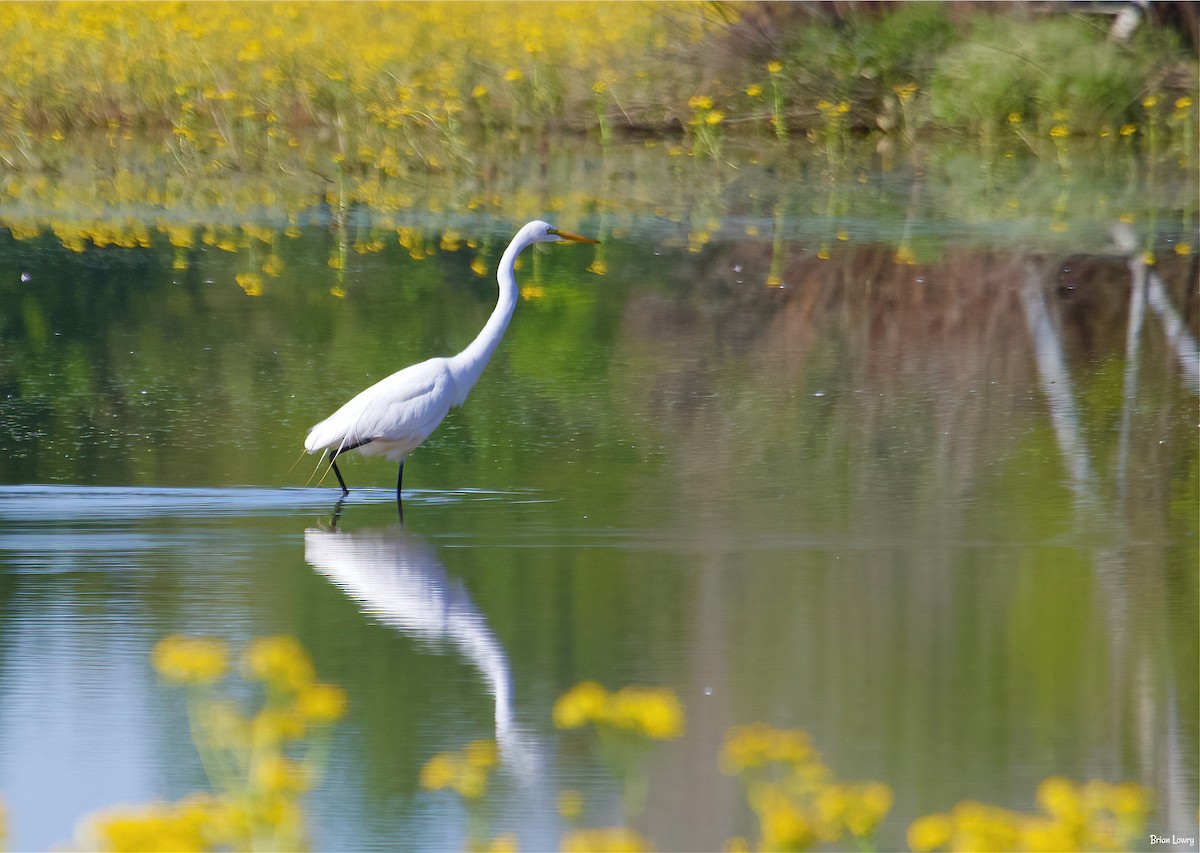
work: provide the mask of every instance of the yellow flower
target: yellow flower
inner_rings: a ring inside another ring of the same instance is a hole
[[[774,74],[780,73],[783,69],[783,62],[776,60],[767,63],[766,67],[769,73]]]
[[[482,98],[488,91],[486,87],[480,84],[474,87],[471,93],[471,97],[474,99]]]
[[[223,675],[227,666],[227,654],[225,645],[219,641],[196,638],[189,638],[178,635],[169,635],[157,644],[152,654],[153,665],[162,677],[169,681],[185,684],[204,684],[213,682]]]
[[[850,103],[844,100],[839,102],[836,108],[836,112],[839,114],[844,114],[848,113],[850,109]]]
[[[705,123],[711,126],[719,124],[724,120],[724,114],[718,110],[714,110],[705,115]]]
[[[713,104],[712,97],[700,95],[695,95],[688,99],[688,106],[694,110],[707,110],[712,108]]]
[[[1128,137],[1134,134],[1137,130],[1137,125],[1128,123],[1122,125],[1119,132],[1121,136]]]
[[[608,85],[604,80],[596,80],[592,86],[592,91],[597,94],[602,94],[606,92]]]
[[[427,790],[438,790],[450,787],[457,775],[456,770],[456,763],[453,755],[449,753],[437,753],[423,767],[420,774],[420,785]]]
[[[623,827],[574,830],[565,834],[560,840],[560,850],[564,853],[637,853],[652,849],[646,840],[634,830]]]
[[[1190,243],[1184,241],[1180,241],[1174,246],[1174,251],[1177,255],[1186,256],[1192,254],[1192,247]]]
[[[596,681],[585,681],[578,684],[558,699],[553,706],[552,717],[556,727],[562,729],[577,728],[597,719],[607,700],[607,692]]]
[[[1177,109],[1184,110],[1192,106],[1193,101],[1190,97],[1184,96],[1177,99],[1174,104]]]
[[[752,84],[747,87],[745,91],[748,96],[755,98],[761,97],[763,91],[761,86],[757,84]]]
[[[514,68],[509,68],[503,76],[503,79],[508,82],[515,82],[520,80],[525,76],[521,70]]]
[[[659,740],[674,739],[682,735],[684,724],[683,710],[675,693],[668,689],[625,687],[611,698],[609,716],[617,725]]]
[[[295,741],[303,737],[305,733],[305,721],[301,716],[289,710],[283,710],[267,707],[259,711],[253,722],[254,736],[268,743],[277,744],[286,741]]]
[[[477,740],[471,742],[464,748],[463,752],[467,765],[481,769],[490,769],[496,766],[498,761],[498,749],[495,740]]]
[[[1053,138],[1057,139],[1067,137],[1070,133],[1069,128],[1063,124],[1059,124],[1052,127],[1049,132],[1049,135]]]
[[[828,260],[831,256],[830,250],[827,244],[822,244],[817,253],[817,258],[823,260]]]
[[[274,689],[295,692],[311,685],[314,677],[314,670],[308,654],[296,639],[287,634],[256,639],[243,656],[243,668],[248,677],[265,683]]]
[[[308,786],[303,769],[294,762],[279,755],[270,755],[257,762],[253,769],[254,782],[260,790],[272,793],[297,793],[305,790]]]
[[[1158,102],[1158,98],[1156,95],[1152,95],[1145,98],[1142,102],[1142,106],[1148,109],[1152,108],[1156,106]]]
[[[304,719],[315,724],[328,724],[340,719],[345,713],[348,702],[346,692],[338,686],[325,684],[313,684],[301,689],[296,701],[297,710]]]
[[[1008,114],[1007,119],[1010,124],[1017,124],[1022,122],[1023,118],[1019,112],[1013,111]]]
[[[911,823],[907,832],[907,843],[912,851],[932,851],[948,845],[953,837],[953,824],[947,814],[934,814],[921,817]]]
[[[1156,263],[1156,256],[1153,251],[1147,250],[1142,253],[1142,257],[1143,263],[1147,266],[1154,266]]]

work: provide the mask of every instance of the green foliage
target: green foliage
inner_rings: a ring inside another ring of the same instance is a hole
[[[969,40],[948,50],[938,61],[929,86],[932,113],[944,124],[986,136],[1003,125],[1012,113],[1047,127],[1052,122],[1067,121],[1072,129],[1094,133],[1132,118],[1147,83],[1147,71],[1163,61],[1163,55],[1148,53],[1146,41],[1132,47],[1112,41],[1094,22],[1073,17],[1047,18],[1025,23],[1005,16],[981,20]]]

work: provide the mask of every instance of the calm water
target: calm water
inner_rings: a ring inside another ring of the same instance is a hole
[[[729,835],[755,833],[741,790],[717,766],[726,729],[756,720],[805,729],[840,777],[886,781],[897,796],[880,844],[900,848],[909,820],[968,798],[1027,810],[1043,777],[1130,779],[1153,788],[1159,805],[1148,832],[1195,836],[1198,768],[1197,301],[1194,260],[1161,243],[1152,269],[1101,232],[1079,237],[1083,250],[1035,248],[1006,230],[1002,247],[979,239],[980,226],[911,210],[907,219],[846,219],[825,248],[805,215],[759,216],[752,208],[699,236],[697,212],[632,209],[619,227],[598,215],[561,223],[604,238],[604,247],[563,246],[528,254],[519,273],[524,295],[506,339],[470,399],[407,463],[404,527],[396,519],[391,463],[349,457],[341,468],[354,491],[334,519],[336,492],[301,451],[304,432],[354,392],[407,363],[464,347],[492,309],[495,285],[469,268],[478,255],[492,266],[513,224],[480,216],[455,227],[491,241],[418,258],[392,241],[331,268],[339,237],[317,222],[279,244],[285,271],[250,299],[234,277],[255,263],[253,246],[230,252],[199,243],[180,271],[172,248],[67,251],[51,236],[16,242],[0,231],[0,782],[15,850],[68,841],[82,815],[110,804],[180,796],[205,785],[178,693],[156,682],[148,652],[169,631],[245,639],[278,631],[296,634],[313,653],[320,676],[348,688],[352,711],[338,730],[329,774],[309,802],[317,849],[446,849],[463,843],[466,816],[452,797],[420,791],[417,773],[429,756],[479,738],[497,738],[505,764],[489,797],[492,833],[515,832],[524,850],[555,847],[559,790],[582,790],[591,824],[622,820],[618,786],[585,738],[553,729],[553,700],[580,680],[674,687],[687,710],[687,735],[656,748],[647,810],[631,822],[662,849],[717,849]],[[432,216],[412,222],[435,245],[445,225]],[[913,265],[894,248],[908,234],[918,242]]]

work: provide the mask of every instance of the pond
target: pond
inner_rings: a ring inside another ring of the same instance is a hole
[[[420,788],[420,769],[434,754],[495,738],[502,763],[486,796],[487,835],[513,834],[522,849],[554,849],[565,826],[559,793],[579,791],[587,825],[630,824],[661,849],[711,849],[758,832],[744,792],[718,760],[728,730],[755,721],[806,732],[838,778],[883,781],[895,794],[877,843],[898,850],[911,820],[968,799],[1030,811],[1043,778],[1132,780],[1154,791],[1147,833],[1194,837],[1198,784],[1197,297],[1195,241],[1191,181],[1138,186],[1136,216],[1082,180],[1062,210],[1063,185],[1021,178],[1024,191],[1057,200],[1029,212],[1009,205],[1015,173],[976,207],[963,202],[986,170],[949,160],[934,170],[824,172],[763,161],[732,169],[665,155],[647,166],[645,148],[543,167],[511,212],[420,204],[386,219],[364,207],[312,203],[301,217],[266,208],[232,223],[172,214],[194,237],[168,240],[161,214],[126,208],[110,220],[150,230],[141,247],[74,245],[63,219],[21,239],[0,237],[0,785],[13,849],[42,849],[68,841],[84,815],[110,805],[179,797],[206,786],[180,691],[156,680],[149,652],[168,633],[222,637],[238,648],[258,635],[293,634],[311,651],[319,676],[348,690],[350,712],[336,730],[324,779],[308,798],[308,823],[317,850],[452,849],[465,843],[469,822],[460,799]],[[522,296],[508,333],[472,395],[406,463],[403,524],[395,509],[395,463],[350,454],[338,462],[352,490],[344,502],[318,458],[301,455],[306,430],[359,390],[406,364],[465,347],[492,311],[499,251],[519,222],[536,215],[603,241],[527,250],[517,274]],[[554,700],[583,680],[672,688],[687,714],[683,737],[651,746],[645,807],[626,815],[619,781],[586,734],[554,727]]]

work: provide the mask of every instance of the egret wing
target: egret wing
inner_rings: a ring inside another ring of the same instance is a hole
[[[383,453],[402,456],[423,442],[445,416],[449,408],[452,380],[444,359],[433,359],[404,369],[382,380],[354,397],[328,418],[312,428],[304,444],[310,452],[326,448],[345,448],[358,447],[363,454]]]

